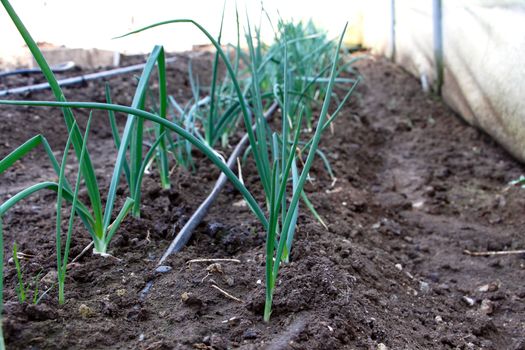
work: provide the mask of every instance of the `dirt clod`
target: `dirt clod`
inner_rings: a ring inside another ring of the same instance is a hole
[[[487,299],[482,300],[480,310],[480,311],[485,314],[490,315],[494,312],[494,304],[491,300]]]
[[[47,273],[40,279],[40,283],[45,287],[49,287],[57,283],[57,272],[56,270],[52,270]]]
[[[195,306],[199,307],[203,305],[203,301],[192,293],[190,292],[185,292],[181,294],[181,298],[182,302],[189,306]]]
[[[88,318],[94,316],[95,312],[93,309],[85,304],[80,304],[78,308],[78,311],[81,317],[86,318]]]

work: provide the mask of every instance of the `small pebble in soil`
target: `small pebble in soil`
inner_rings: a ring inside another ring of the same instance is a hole
[[[487,284],[486,284],[479,287],[478,288],[477,290],[480,292],[494,292],[498,290],[499,288],[499,283],[497,282],[492,282]]]
[[[248,328],[243,334],[243,338],[246,339],[255,339],[259,336],[258,335],[256,330],[252,328]]]
[[[482,299],[480,310],[481,312],[487,315],[491,315],[494,311],[494,304],[491,300],[485,299],[483,301]]]
[[[412,203],[412,208],[418,209],[422,208],[425,202],[424,200],[419,200]]]
[[[399,270],[400,271],[404,270],[403,269],[402,265],[398,263],[399,264],[395,264],[395,268]]]
[[[80,305],[78,309],[80,315],[84,318],[88,318],[94,315],[94,310],[85,304],[80,304]]]
[[[40,283],[44,286],[48,287],[54,284],[57,280],[57,271],[55,270],[50,270],[45,276],[41,278]]]
[[[235,316],[221,322],[222,323],[226,323],[231,326],[235,326],[239,324],[240,324],[241,320],[239,317],[235,317]]]
[[[388,350],[388,347],[383,343],[379,343],[376,348],[378,350]]]
[[[225,349],[230,348],[228,345],[226,339],[221,336],[217,334],[212,334],[210,338],[210,346],[215,349]]]
[[[450,290],[450,286],[448,284],[444,283],[440,284],[438,287],[439,289],[444,291],[448,291]]]
[[[225,281],[229,287],[234,286],[235,282],[234,278],[231,276],[229,276],[225,278]]]
[[[168,272],[172,270],[172,267],[164,265],[160,266],[159,266],[154,270],[158,273],[164,273]]]
[[[120,289],[116,290],[116,292],[117,296],[122,297],[127,293],[126,289]]]
[[[421,292],[425,294],[429,292],[430,292],[431,289],[429,283],[422,281],[420,281],[419,284],[419,288]]]
[[[156,260],[157,256],[155,253],[151,252],[149,254],[148,252],[148,257],[146,258],[150,261],[152,261]]]
[[[211,273],[223,273],[223,269],[221,264],[219,263],[214,263],[210,265],[206,268],[206,270]]]
[[[443,318],[439,315],[438,314],[435,318],[435,322],[438,323],[438,324],[443,322]]]
[[[114,317],[118,315],[118,311],[119,307],[114,303],[107,300],[102,300],[101,303],[101,313],[106,316]]]
[[[428,274],[428,278],[433,282],[435,283],[439,282],[440,278],[440,277],[439,273],[435,272],[432,272]]]
[[[469,306],[473,306],[475,304],[475,300],[472,298],[467,296],[463,296],[462,298],[463,302],[464,302]]]
[[[223,230],[224,230],[225,226],[221,223],[217,222],[212,222],[208,224],[206,228],[206,233],[208,234],[212,237],[214,237]]]
[[[418,293],[414,288],[410,287],[409,286],[407,291],[409,295],[410,294],[414,296],[417,296],[418,294]]]
[[[246,201],[244,200],[239,200],[241,201],[234,202],[232,205],[235,207],[246,207],[247,205]]]

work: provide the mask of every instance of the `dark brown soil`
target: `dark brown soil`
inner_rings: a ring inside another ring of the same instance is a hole
[[[168,260],[171,271],[154,274],[156,262],[175,234],[206,195],[218,173],[205,159],[197,156],[196,175],[177,169],[172,176],[172,190],[160,190],[158,178],[152,176],[145,178],[142,219],[127,219],[109,248],[116,259],[85,255],[69,269],[66,290],[67,303],[59,308],[56,289],[51,289],[38,305],[18,304],[15,292],[16,276],[13,262],[8,262],[15,239],[20,251],[30,256],[21,262],[27,282],[41,273],[40,293],[45,290],[56,265],[54,234],[54,193],[37,195],[12,209],[5,217],[6,278],[4,331],[9,349],[228,349],[525,349],[525,255],[478,257],[464,254],[464,249],[475,251],[523,249],[524,190],[506,187],[525,170],[486,135],[460,121],[440,100],[422,93],[417,81],[380,57],[356,64],[365,80],[336,124],[333,133],[325,133],[322,145],[338,179],[334,185],[319,162],[311,174],[314,180],[306,189],[330,228],[326,230],[303,209],[290,264],[282,266],[270,324],[263,323],[264,279],[264,232],[247,208],[237,205],[242,197],[228,186],[186,249]],[[44,133],[56,152],[64,146],[66,135],[60,112],[51,108],[0,108],[0,157],[36,133]],[[54,176],[40,149],[0,177],[1,201],[31,183]],[[115,153],[106,116],[98,112],[89,146],[103,188],[107,187]],[[179,63],[170,69],[170,91],[181,100],[190,97],[186,56],[180,56]],[[91,82],[83,86],[64,89],[69,100],[103,101],[103,82]],[[132,75],[109,79],[116,102],[129,104],[135,81]],[[71,256],[76,256],[91,240],[80,225],[74,236]],[[186,263],[197,258],[235,258],[242,262],[222,262],[219,268],[208,263]],[[209,58],[200,58],[198,66],[204,78],[209,74]],[[23,97],[29,99],[52,99],[48,91]],[[141,297],[141,292],[149,280],[155,280],[150,292]],[[247,182],[253,188],[258,180],[246,172]],[[213,286],[223,289],[243,302],[227,297]],[[79,118],[85,120],[87,111],[78,111]]]

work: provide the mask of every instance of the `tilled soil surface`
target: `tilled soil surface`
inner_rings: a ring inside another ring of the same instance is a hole
[[[485,134],[465,124],[439,100],[423,93],[415,79],[380,57],[357,62],[356,68],[365,79],[331,132],[324,134],[322,145],[338,180],[334,183],[318,160],[306,191],[329,226],[326,230],[305,209],[301,212],[290,264],[282,265],[270,324],[262,323],[264,296],[264,231],[241,201],[241,197],[229,184],[184,251],[168,259],[166,272],[154,273],[156,263],[172,239],[211,188],[219,173],[197,153],[195,174],[179,169],[174,170],[171,190],[161,190],[156,175],[147,176],[144,184],[142,218],[127,218],[111,244],[112,259],[86,254],[69,267],[66,288],[66,304],[59,307],[53,274],[56,268],[54,232],[54,193],[39,194],[12,209],[4,218],[6,251],[4,331],[9,349],[231,349],[525,349],[525,255],[473,256],[464,252],[523,250],[525,190],[506,185],[525,170]],[[39,132],[45,135],[58,156],[67,136],[59,109],[0,107],[0,157]],[[42,149],[36,151],[0,177],[0,200],[37,181],[55,177]],[[107,189],[116,153],[106,115],[97,111],[89,146],[102,188]],[[14,241],[26,256],[22,261],[23,276],[32,289],[39,280],[39,296],[49,289],[37,305],[18,303],[15,291],[17,281],[11,250]],[[170,67],[169,89],[181,102],[192,96],[187,75],[188,55],[180,55],[176,64]],[[99,81],[64,89],[69,100],[104,101],[104,82]],[[116,102],[129,105],[137,80],[132,74],[109,79]],[[73,239],[71,257],[76,257],[91,240],[79,224]],[[193,71],[201,71],[203,86],[210,73],[210,56],[194,57]],[[257,188],[258,181],[249,165],[243,174],[250,188]],[[188,261],[212,258],[239,259],[215,264]],[[22,97],[26,99],[53,99],[48,91]],[[89,111],[78,111],[77,117],[84,122]],[[148,293],[141,293],[149,280],[154,282]]]

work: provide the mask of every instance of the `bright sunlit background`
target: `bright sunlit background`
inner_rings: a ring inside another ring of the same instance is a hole
[[[158,0],[141,1],[137,0],[117,1],[100,0],[82,1],[60,0],[15,0],[11,3],[37,41],[75,48],[98,48],[119,51],[125,53],[142,53],[150,51],[154,44],[163,44],[168,51],[182,51],[191,49],[193,45],[207,44],[207,39],[189,24],[179,24],[162,27],[136,36],[115,40],[110,38],[159,21],[183,18],[193,19],[199,22],[215,36],[218,34],[223,8],[223,1],[217,0],[168,1]],[[335,37],[339,35],[347,20],[354,27],[360,22],[360,15],[357,10],[359,1],[326,0],[322,1],[278,0],[264,0],[263,5],[274,25],[279,15],[286,19],[302,20],[311,18]],[[261,10],[261,0],[239,0],[237,4],[241,21],[241,33],[246,22],[246,13],[250,20],[262,25],[264,38],[271,38],[271,27],[266,15]],[[0,33],[2,33],[2,44],[0,48],[0,55],[4,57],[15,54],[23,50],[23,42],[7,15],[2,11],[0,15]],[[226,1],[226,8],[224,24],[224,42],[235,42],[236,35],[235,1]]]

